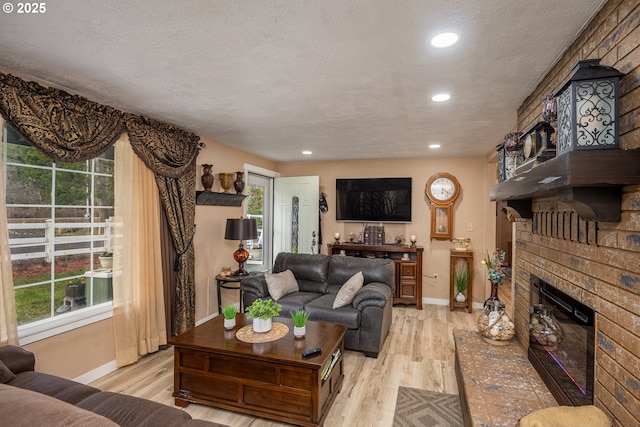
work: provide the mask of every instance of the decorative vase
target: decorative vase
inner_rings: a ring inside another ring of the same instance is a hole
[[[235,317],[230,319],[225,318],[224,321],[224,328],[227,329],[233,329],[236,325],[236,321]]]
[[[202,164],[203,170],[202,176],[201,178],[202,184],[204,188],[204,191],[211,191],[214,181],[214,175],[213,177],[212,170],[213,164]]]
[[[559,323],[553,313],[554,307],[542,304],[536,304],[532,306],[532,312],[530,318],[529,326],[530,342],[537,343],[552,350],[563,340],[563,331]]]
[[[259,318],[254,318],[253,321],[253,331],[256,333],[262,333],[270,331],[272,327],[272,318],[263,319]]]
[[[245,186],[244,177],[243,178],[244,172],[238,171],[236,173],[236,179],[234,182],[234,188],[237,194],[242,194],[244,190]]]
[[[478,327],[483,340],[491,344],[498,345],[508,345],[515,334],[515,325],[505,312],[505,305],[501,301],[490,300],[485,303],[483,311],[478,320]]]
[[[223,192],[228,194],[233,182],[233,174],[231,173],[219,173],[219,175],[220,185],[223,190]]]
[[[498,297],[498,292],[499,282],[491,282],[491,292],[490,297],[486,300],[485,301],[484,305],[486,306],[488,302],[492,301],[497,302],[501,302]]]
[[[306,326],[302,326],[300,327],[294,326],[294,336],[298,338],[303,337],[306,333]]]
[[[458,293],[455,298],[457,302],[461,302],[461,303],[466,301],[466,297],[462,292],[458,292]]]

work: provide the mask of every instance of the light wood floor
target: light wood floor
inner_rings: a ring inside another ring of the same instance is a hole
[[[469,313],[461,309],[451,312],[448,306],[425,305],[423,310],[417,310],[413,307],[394,306],[392,328],[378,359],[366,358],[361,352],[345,351],[345,378],[342,389],[325,420],[324,426],[343,426],[382,427],[392,426],[398,386],[402,386],[454,394],[458,393],[454,369],[454,346],[452,330],[457,329],[477,330],[476,324],[479,310]],[[168,405],[173,405],[173,348],[144,357],[134,365],[120,369],[90,384],[106,391],[113,391],[150,399]],[[235,427],[260,427],[289,426],[285,424],[191,403],[185,410],[194,418],[209,420]]]

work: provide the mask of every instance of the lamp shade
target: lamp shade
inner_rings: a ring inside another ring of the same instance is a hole
[[[257,227],[257,220],[254,218],[235,218],[231,219],[227,219],[226,225],[225,236],[225,240],[253,240],[258,238]]]

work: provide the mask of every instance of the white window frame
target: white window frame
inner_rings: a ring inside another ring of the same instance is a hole
[[[84,308],[80,310],[67,313],[17,326],[18,332],[19,345],[25,345],[45,339],[66,332],[111,318],[113,315],[113,304],[111,300],[103,303]],[[0,116],[0,135],[2,139],[2,145],[7,144],[7,136],[4,131],[5,127],[5,122]],[[6,168],[3,168],[5,185],[7,177],[6,172]],[[4,153],[0,159],[6,165]],[[95,175],[95,170],[90,173]]]

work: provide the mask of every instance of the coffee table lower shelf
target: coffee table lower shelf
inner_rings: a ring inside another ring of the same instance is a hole
[[[216,407],[303,426],[317,426],[321,425],[331,405],[341,388],[344,377],[343,358],[344,349],[343,344],[344,331],[332,335],[335,341],[331,347],[323,347],[323,352],[320,356],[307,360],[300,357],[301,349],[295,349],[296,360],[285,354],[278,356],[272,343],[252,344],[241,343],[235,337],[227,341],[233,341],[233,351],[214,345],[206,349],[179,343],[181,335],[172,340],[175,347],[174,370],[174,395],[176,405],[184,407],[191,403],[199,403]],[[327,378],[322,380],[322,371],[336,349],[340,349],[340,356]],[[277,346],[284,346],[289,339],[292,349],[297,344],[292,336],[280,339]],[[302,341],[302,349],[307,348]],[[243,322],[238,322],[240,328]],[[308,323],[307,330],[311,330]]]

